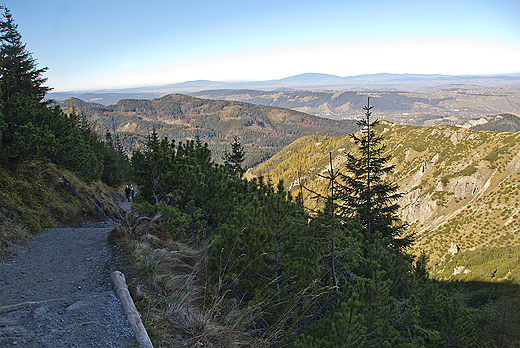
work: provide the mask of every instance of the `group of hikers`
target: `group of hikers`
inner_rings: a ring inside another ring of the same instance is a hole
[[[135,191],[133,185],[126,185],[125,190],[125,192],[128,202],[133,202],[135,194]]]

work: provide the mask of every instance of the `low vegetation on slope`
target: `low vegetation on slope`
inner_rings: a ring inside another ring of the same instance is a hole
[[[304,210],[300,198],[287,192],[282,182],[274,184],[272,175],[246,180],[241,176],[240,163],[216,164],[206,146],[198,141],[180,145],[158,137],[153,132],[144,148],[133,153],[132,162],[140,189],[138,195],[139,202],[122,226],[115,228],[110,237],[125,243],[133,269],[132,281],[138,305],[156,346],[297,347],[340,347],[347,341],[353,346],[384,346],[437,347],[452,344],[463,346],[511,346],[518,338],[518,286],[505,284],[450,283],[433,280],[425,268],[427,259],[426,255],[414,256],[399,246],[402,229],[391,220],[380,218],[389,224],[379,233],[381,226],[371,233],[365,222],[361,206],[355,202],[335,202],[325,196],[326,205],[311,212]],[[329,148],[340,138],[315,138],[306,150],[312,159],[320,145]],[[343,154],[350,139],[335,151]],[[390,133],[391,124],[381,124]],[[501,322],[502,331],[493,330]],[[337,209],[341,204],[345,211]]]
[[[416,253],[424,252],[430,257],[433,275],[441,279],[491,280],[506,279],[520,281],[514,247],[520,245],[519,235],[520,189],[520,134],[477,131],[450,126],[421,127],[401,126],[382,121],[377,132],[383,134],[396,168],[390,178],[399,184],[404,195],[400,201],[402,218],[410,224],[410,231],[416,232],[417,240],[413,247]],[[334,167],[341,172],[346,153],[356,150],[349,136],[337,137],[322,137],[313,136],[300,139],[257,168],[255,173],[270,176],[273,180],[284,179],[295,193],[299,190],[300,182],[313,190],[323,190],[326,182],[317,175],[325,172],[329,165],[328,155],[332,153]],[[310,192],[304,191],[309,209],[314,207]],[[499,262],[498,253],[505,261]],[[492,263],[488,255],[494,255]]]
[[[117,204],[121,196],[99,181],[87,185],[74,174],[51,163],[34,160],[20,163],[11,168],[0,167],[0,258],[8,255],[13,246],[25,242],[33,234],[41,232],[46,228],[56,227],[62,225],[77,225],[86,221],[102,221],[108,218],[120,218],[120,209]]]

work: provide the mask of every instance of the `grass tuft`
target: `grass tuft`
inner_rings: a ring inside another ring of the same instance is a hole
[[[207,271],[207,258],[208,244],[195,248],[177,241],[173,241],[165,231],[159,215],[152,218],[142,216],[135,210],[128,214],[123,223],[112,230],[110,237],[124,242],[129,263],[133,266],[133,273],[128,287],[139,288],[143,295],[136,299],[136,304],[155,347],[240,347],[263,346],[262,341],[253,339],[247,329],[253,319],[255,309],[242,306],[218,286],[210,283]]]
[[[29,239],[30,235],[40,233],[45,229],[63,225],[77,225],[84,221],[97,221],[105,215],[116,217],[120,212],[117,202],[122,196],[99,181],[88,185],[81,180],[72,173],[46,161],[25,161],[8,167],[4,166],[0,167],[0,259],[8,256],[14,245],[25,243]]]

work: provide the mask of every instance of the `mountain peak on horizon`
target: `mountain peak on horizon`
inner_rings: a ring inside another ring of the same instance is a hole
[[[228,89],[241,90],[246,89],[251,90],[270,91],[282,89],[343,91],[350,90],[415,92],[424,89],[437,87],[445,85],[470,85],[486,87],[511,86],[520,86],[520,74],[485,75],[466,75],[462,76],[433,74],[404,74],[382,73],[358,75],[342,77],[330,74],[308,72],[280,79],[257,81],[218,81],[202,80],[188,81],[170,84],[127,88],[84,91],[54,92],[48,93],[46,97],[61,100],[70,97],[80,97],[86,94],[92,95],[121,94],[126,95],[119,99],[128,98],[141,99],[151,97],[158,97],[162,95],[173,93],[195,93],[207,90],[221,90]]]
[[[313,80],[318,78],[321,79],[326,78],[330,79],[331,78],[333,79],[338,78],[340,79],[345,78],[337,75],[331,74],[321,73],[317,73],[307,72],[309,73],[304,73],[291,76],[275,80],[270,80],[273,81],[288,81],[296,79],[308,79]]]

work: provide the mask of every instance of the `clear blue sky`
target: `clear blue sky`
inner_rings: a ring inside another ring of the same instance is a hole
[[[55,91],[86,90],[157,85],[202,79],[227,81],[276,79],[309,72],[349,76],[374,73],[433,73],[454,75],[512,73],[520,73],[520,0],[466,0],[429,1],[417,0],[402,1],[380,0],[306,1],[264,0],[258,1],[134,0],[8,0],[4,3],[10,9],[27,48],[38,61],[39,67],[48,66],[47,83]]]

